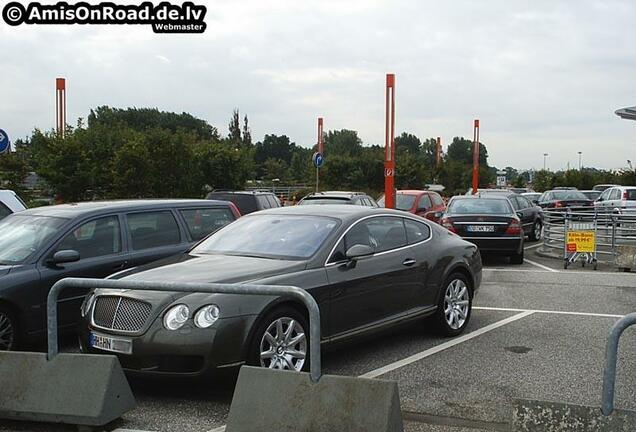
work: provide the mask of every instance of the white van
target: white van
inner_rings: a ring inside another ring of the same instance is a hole
[[[10,214],[21,211],[27,209],[25,204],[16,193],[10,190],[0,190],[0,219],[2,219]]]

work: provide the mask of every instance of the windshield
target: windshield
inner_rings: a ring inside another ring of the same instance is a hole
[[[601,194],[601,192],[599,191],[585,191],[580,193],[584,194],[588,199],[592,200],[596,200]]]
[[[417,195],[396,194],[396,204],[395,208],[399,210],[407,211],[412,209],[414,203]],[[383,195],[377,202],[380,207],[385,207],[385,199]]]
[[[457,215],[466,214],[505,214],[507,215],[512,213],[512,209],[507,200],[501,199],[455,199],[450,202],[447,211],[448,214],[453,214]]]
[[[60,227],[66,222],[66,219],[52,217],[38,216],[27,216],[15,214],[0,221],[0,264],[20,264],[24,262],[45,243],[58,232]]]
[[[339,225],[336,220],[326,217],[277,215],[258,215],[240,219],[217,232],[192,250],[191,254],[221,254],[281,259],[307,259],[317,252],[328,236]]]
[[[556,200],[588,200],[588,198],[579,191],[573,191],[565,190],[563,191],[555,191],[551,192],[551,199]]]

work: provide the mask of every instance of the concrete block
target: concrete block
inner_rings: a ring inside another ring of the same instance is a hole
[[[403,432],[403,425],[397,383],[393,381],[326,375],[322,376],[318,383],[311,382],[309,374],[243,366],[240,371],[228,418],[226,432],[332,432],[336,431],[359,432]]]
[[[570,404],[529,400],[514,400],[513,405],[512,432],[631,432],[636,431],[636,412],[620,410],[616,410],[609,416],[604,416],[601,412],[600,407],[590,407]]]
[[[102,426],[120,417],[126,412],[135,408],[136,403],[130,387],[117,358],[111,355],[60,354],[48,362],[45,353],[17,352],[0,352],[0,418],[5,419],[60,423],[88,426]]]
[[[627,269],[636,268],[636,246],[620,245],[617,247],[617,251],[615,265],[620,268],[629,268]]]

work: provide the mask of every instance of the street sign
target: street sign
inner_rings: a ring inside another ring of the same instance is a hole
[[[4,130],[0,129],[0,154],[2,154],[10,150],[10,142],[9,137]]]
[[[507,184],[507,172],[505,171],[497,171],[496,183],[497,187],[505,187]]]
[[[391,168],[385,168],[385,177],[394,177],[394,172],[395,170]]]
[[[312,161],[316,168],[320,168],[324,163],[324,159],[321,153],[317,152],[315,152],[312,157]]]

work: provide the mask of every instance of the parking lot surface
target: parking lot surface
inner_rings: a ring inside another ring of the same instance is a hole
[[[323,353],[323,373],[391,379],[398,381],[406,431],[463,432],[482,430],[507,430],[513,398],[528,398],[596,406],[600,405],[601,377],[606,338],[613,323],[622,315],[636,311],[636,275],[610,272],[602,267],[597,272],[576,267],[563,272],[561,262],[535,256],[530,245],[523,265],[513,267],[504,259],[486,257],[482,288],[475,299],[471,323],[463,335],[454,339],[440,338],[426,331],[423,324],[406,326],[350,344],[340,346]],[[133,380],[131,384],[139,407],[104,430],[119,430],[217,432],[223,429],[232,397],[232,378],[206,383],[194,382]],[[615,404],[617,408],[636,410],[636,329],[630,328],[621,337]],[[76,428],[29,423],[6,422],[0,426],[0,431],[70,431]],[[71,343],[66,350],[77,349]]]

